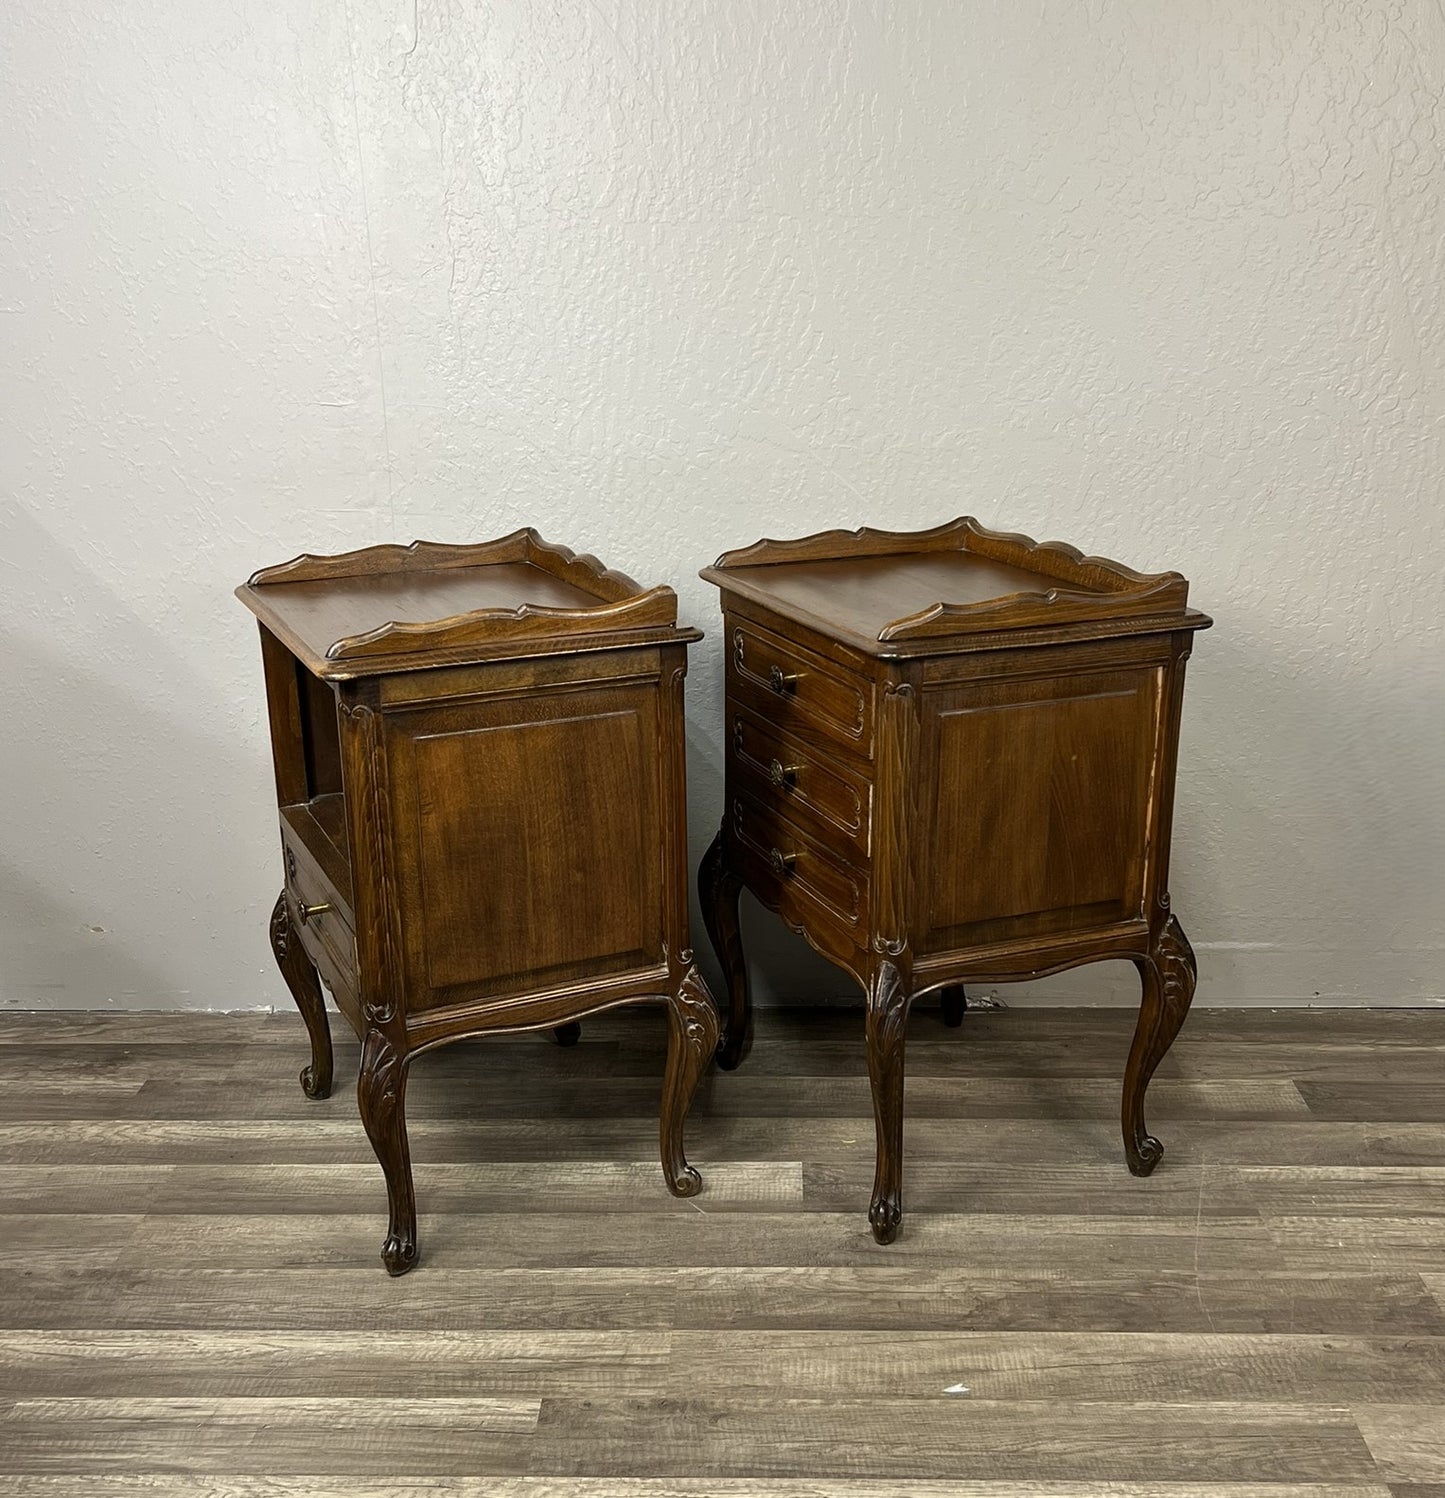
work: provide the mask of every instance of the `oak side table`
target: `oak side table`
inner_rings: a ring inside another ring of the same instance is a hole
[[[1184,669],[1194,633],[1212,621],[1187,605],[1187,581],[1175,572],[1147,576],[1064,545],[991,532],[967,517],[923,533],[833,532],[728,552],[700,575],[720,588],[726,630],[726,797],[723,824],[699,871],[704,918],[727,978],[730,999],[718,1061],[734,1069],[751,1046],[751,997],[738,920],[739,891],[745,887],[862,986],[878,1156],[869,1220],[879,1243],[892,1241],[901,1223],[904,1043],[908,1007],[918,994],[942,988],[947,1020],[959,1020],[966,982],[1029,979],[1105,958],[1131,958],[1142,976],[1142,1005],[1125,1072],[1121,1120],[1129,1170],[1146,1176],[1163,1154],[1143,1122],[1146,1086],[1185,1018],[1195,987],[1195,959],[1168,899],[1169,847]]]
[[[683,697],[687,645],[701,635],[676,623],[676,595],[666,586],[646,590],[591,558],[545,543],[530,528],[487,544],[380,546],[339,556],[307,556],[255,573],[237,594],[259,619],[286,880],[269,927],[276,961],[310,1031],[311,1062],[300,1078],[308,1097],[327,1097],[332,1083],[332,1045],[318,976],[361,1039],[359,1115],[386,1177],[390,1221],[381,1256],[389,1274],[404,1274],[417,1260],[416,1217],[404,1108],[408,1067],[417,1054],[463,1036],[548,1028],[568,1044],[581,1018],[628,1002],[665,1002],[670,1038],[660,1112],[663,1176],[674,1195],[696,1194],[701,1179],[683,1156],[683,1118],[719,1034],[714,1004],[693,964],[688,935]]]

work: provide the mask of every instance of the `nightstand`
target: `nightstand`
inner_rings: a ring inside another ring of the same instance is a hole
[[[917,995],[942,988],[946,1020],[958,1022],[965,983],[1031,979],[1104,958],[1130,958],[1142,976],[1142,1006],[1124,1077],[1122,1120],[1127,1166],[1148,1175],[1163,1153],[1143,1122],[1145,1089],[1189,1011],[1196,963],[1168,896],[1169,848],[1184,670],[1194,633],[1212,622],[1187,604],[1187,581],[1175,572],[1147,576],[1064,545],[990,532],[968,517],[919,534],[835,531],[792,542],[765,541],[725,555],[700,575],[721,589],[726,651],[726,801],[723,825],[699,873],[705,920],[727,977],[730,998],[719,1062],[738,1066],[751,1043],[751,998],[737,915],[743,886],[862,986],[878,1155],[870,1221],[878,1242],[891,1242],[901,1223],[904,1042],[908,1008]]]
[[[273,952],[309,1030],[312,1057],[300,1080],[309,1097],[329,1094],[333,1060],[321,982],[363,1042],[358,1092],[361,1119],[385,1175],[391,1218],[381,1257],[390,1274],[402,1274],[417,1261],[416,1218],[404,1108],[408,1066],[419,1053],[462,1037],[549,1028],[566,1044],[582,1017],[623,1004],[651,1000],[668,1006],[669,1042],[661,1110],[662,1173],[673,1194],[694,1195],[701,1182],[683,1155],[683,1121],[698,1080],[717,1043],[717,1014],[689,951],[686,877],[683,691],[687,645],[701,636],[678,625],[672,589],[647,589],[526,529],[489,544],[382,546],[334,557],[305,557],[257,572],[237,594],[259,619],[286,883],[270,919]]]

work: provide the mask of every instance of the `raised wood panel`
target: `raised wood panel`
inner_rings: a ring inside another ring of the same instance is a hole
[[[1037,935],[1093,927],[1142,913],[1151,773],[1161,677],[1156,668],[986,685],[925,693],[924,729],[931,795],[929,855],[922,861],[928,951],[975,945],[1007,933]]]
[[[607,690],[470,704],[398,716],[390,732],[403,743],[395,758],[399,840],[415,839],[415,862],[406,928],[413,1010],[514,986],[524,974],[531,989],[586,976],[589,980],[662,961],[660,790],[656,754],[656,688]]]

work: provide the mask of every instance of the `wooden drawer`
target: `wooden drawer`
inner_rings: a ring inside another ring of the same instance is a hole
[[[350,990],[355,990],[357,965],[356,944],[351,910],[304,843],[283,820],[282,833],[286,888],[293,930],[299,934],[303,947],[334,989],[339,982]],[[312,916],[304,913],[321,906],[331,907]]]
[[[745,620],[733,620],[728,659],[728,694],[778,726],[807,738],[818,735],[855,754],[872,757],[874,714],[872,679],[853,674],[809,650]]]
[[[763,805],[775,805],[813,831],[824,845],[840,849],[845,857],[867,858],[869,851],[871,785],[867,778],[816,752],[803,741],[786,734],[755,715],[735,706],[730,716],[730,766],[742,788]]]
[[[731,832],[748,883],[774,892],[774,902],[785,910],[794,897],[819,908],[838,925],[860,929],[867,912],[866,882],[862,874],[839,863],[793,821],[775,807],[764,806],[745,795],[734,795],[731,800]]]

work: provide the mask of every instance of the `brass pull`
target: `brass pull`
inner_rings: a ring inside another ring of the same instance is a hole
[[[308,905],[298,902],[298,919],[303,926],[311,920],[331,911],[333,907],[331,903],[325,902],[313,905]]]
[[[769,778],[777,788],[790,788],[796,783],[797,775],[797,766],[785,766],[775,758],[770,761],[768,768]]]
[[[795,673],[785,673],[780,666],[774,664],[769,671],[769,682],[772,690],[779,695],[783,695],[794,690],[799,676]]]
[[[768,860],[775,877],[782,878],[790,874],[796,860],[796,855],[790,853],[785,855],[780,849],[774,847],[769,851]]]

